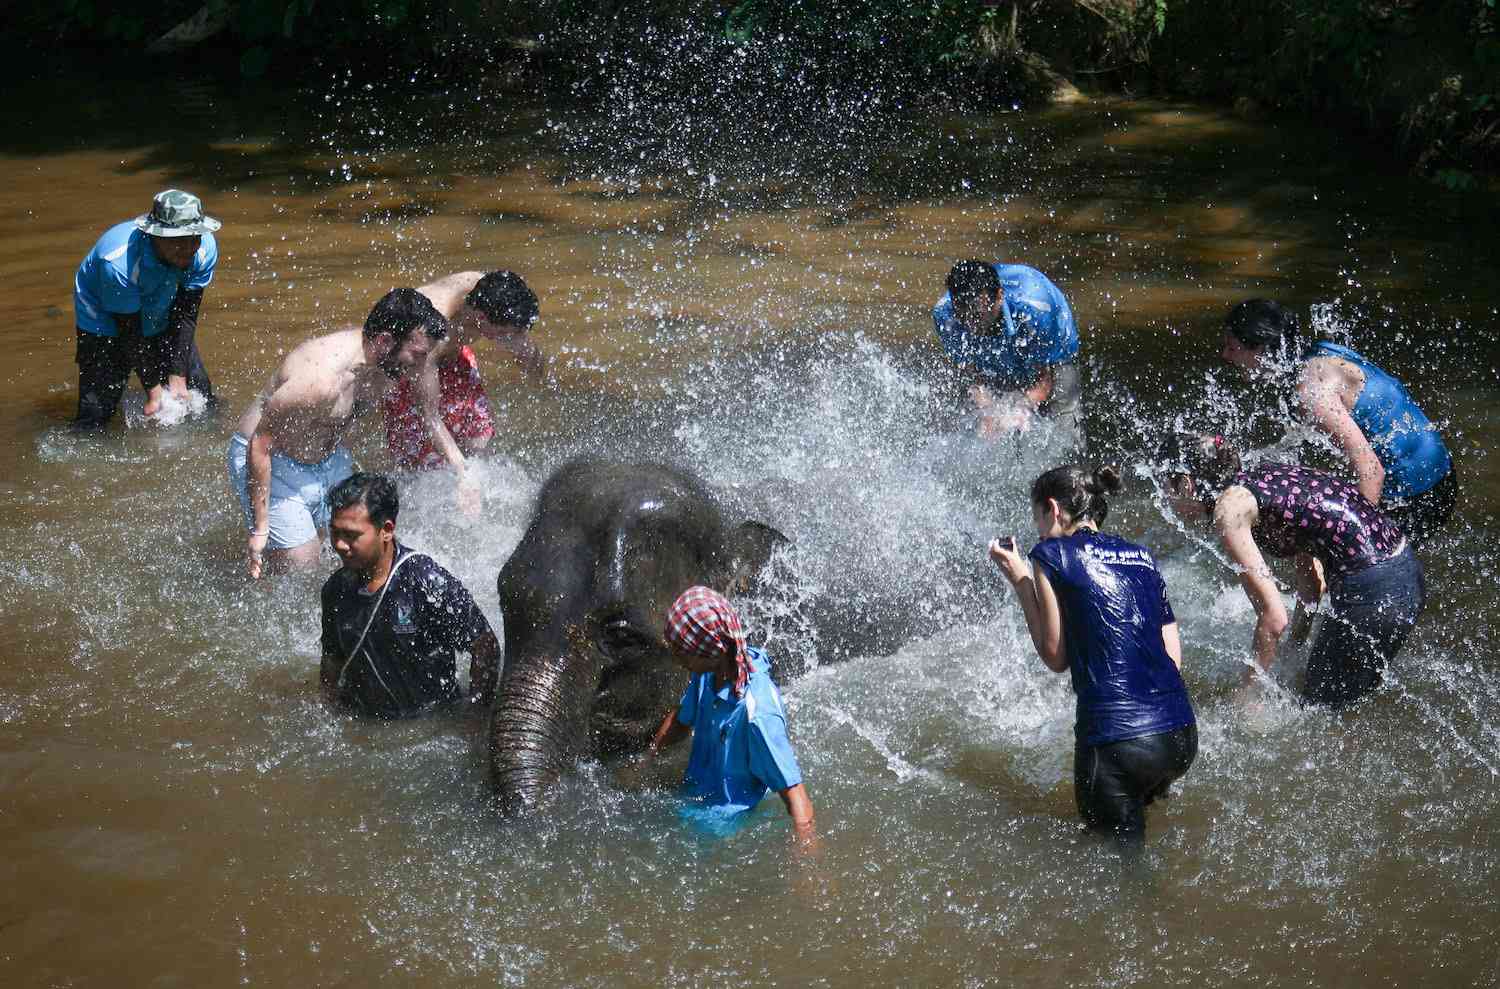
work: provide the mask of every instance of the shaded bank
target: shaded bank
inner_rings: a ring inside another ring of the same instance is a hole
[[[1174,1],[1164,33],[1153,44],[1145,83],[1158,92],[1196,99],[1221,99],[1252,115],[1270,109],[1294,111],[1317,117],[1336,130],[1374,137],[1421,174],[1456,189],[1500,173],[1500,36],[1496,32],[1496,0],[1322,0],[1316,3],[1262,0],[1225,4],[1204,0]]]
[[[1224,101],[1250,116],[1274,111],[1321,115],[1332,127],[1387,143],[1395,159],[1452,188],[1468,187],[1500,170],[1500,41],[1495,32],[1496,0],[1254,0],[1226,5],[1214,0],[943,0],[921,5],[889,0],[658,0],[644,4],[611,0],[361,0],[343,5],[300,0],[170,0],[106,5],[76,0],[43,8],[15,5],[0,14],[8,35],[42,49],[94,59],[100,47],[173,63],[178,71],[286,80],[353,70],[377,77],[422,75],[437,85],[454,82],[543,88],[597,103],[611,100],[623,75],[655,77],[663,84],[728,100],[800,99],[827,91],[878,93],[909,103],[988,105],[1000,100],[1038,102],[1077,96],[1078,89]]]

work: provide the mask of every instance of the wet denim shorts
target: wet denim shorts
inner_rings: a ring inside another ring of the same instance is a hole
[[[269,529],[268,549],[289,549],[315,539],[329,527],[330,515],[327,497],[330,490],[353,473],[352,455],[346,448],[338,447],[324,460],[315,464],[304,463],[273,451],[271,459],[271,483],[269,497]],[[248,439],[236,432],[229,441],[226,463],[231,488],[238,496],[247,529],[255,527],[248,491]]]

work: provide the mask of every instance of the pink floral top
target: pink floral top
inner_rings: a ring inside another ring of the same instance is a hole
[[[1248,488],[1257,503],[1258,519],[1251,533],[1262,551],[1273,557],[1288,557],[1302,551],[1320,559],[1329,580],[1345,577],[1393,557],[1405,538],[1396,525],[1360,494],[1354,483],[1324,472],[1287,464],[1265,463],[1239,473],[1230,483]]]

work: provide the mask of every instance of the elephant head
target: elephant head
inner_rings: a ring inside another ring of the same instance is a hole
[[[664,616],[677,594],[699,583],[725,591],[742,586],[762,568],[777,543],[786,541],[776,530],[752,521],[728,527],[718,504],[697,478],[665,465],[581,460],[564,465],[543,487],[527,531],[499,574],[498,587],[505,627],[505,665],[492,714],[490,737],[491,769],[503,809],[514,811],[544,803],[562,773],[582,756],[602,757],[641,749],[686,687],[687,675],[671,661],[663,636]]]

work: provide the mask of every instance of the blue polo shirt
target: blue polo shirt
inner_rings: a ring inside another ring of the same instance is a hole
[[[684,783],[689,795],[725,810],[748,810],[758,804],[770,790],[782,791],[801,783],[802,777],[788,738],[782,697],[769,675],[770,661],[763,651],[750,647],[751,673],[743,697],[735,697],[732,683],[716,690],[713,671],[693,676],[677,711],[679,721],[693,729],[692,749]]]
[[[141,314],[142,334],[148,337],[161,333],[166,327],[168,313],[179,288],[201,289],[211,282],[218,255],[213,233],[202,234],[200,245],[189,268],[184,271],[162,263],[151,245],[149,235],[137,228],[132,220],[110,227],[82,262],[76,273],[74,299],[76,326],[86,332],[111,338],[119,332],[111,314]]]
[[[951,294],[945,293],[931,312],[938,337],[949,358],[958,364],[971,366],[1000,386],[1013,390],[1031,386],[1045,368],[1074,361],[1079,351],[1079,340],[1073,312],[1061,290],[1042,273],[1026,265],[995,263],[1002,290],[1000,331],[991,336],[981,336],[968,331],[955,317]]]

